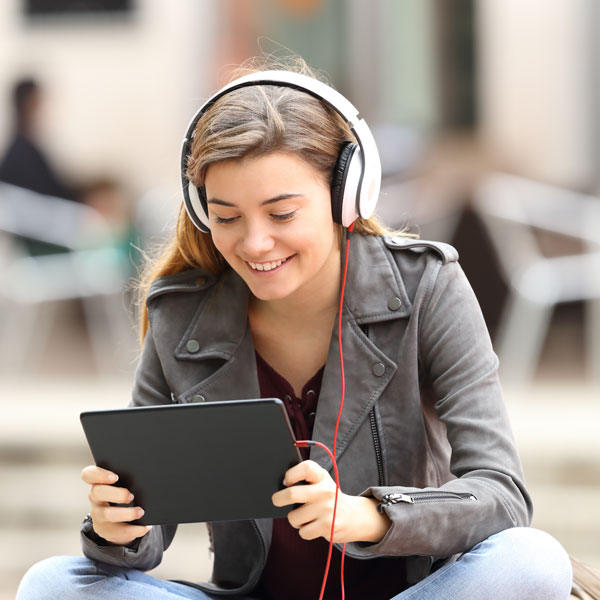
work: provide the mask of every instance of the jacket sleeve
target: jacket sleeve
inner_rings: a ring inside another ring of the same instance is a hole
[[[451,449],[450,469],[455,478],[437,488],[385,487],[371,487],[362,494],[379,499],[381,508],[391,520],[391,526],[383,540],[374,545],[355,544],[353,549],[363,554],[447,556],[467,550],[495,533],[511,527],[529,525],[531,518],[532,508],[502,395],[498,374],[498,360],[493,351],[485,323],[477,300],[460,266],[455,261],[443,265],[438,262],[435,267],[434,283],[429,294],[415,300],[415,308],[419,307],[419,352],[424,378],[429,381],[435,395],[435,411],[445,425]],[[384,500],[390,494],[403,494],[393,498],[394,502]]]
[[[94,534],[90,520],[87,517],[81,525],[80,536],[83,554],[90,559],[118,566],[137,569],[145,571],[152,569],[161,563],[163,551],[167,549],[173,539],[176,532],[177,525],[165,525],[153,527],[146,535],[128,546],[110,545]],[[137,369],[131,404],[133,406],[164,404],[170,403],[170,390],[164,378],[161,366],[150,331],[147,333],[140,361]]]

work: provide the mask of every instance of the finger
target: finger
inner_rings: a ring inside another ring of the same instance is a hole
[[[313,501],[322,493],[322,488],[316,484],[309,484],[307,485],[296,485],[280,490],[272,495],[272,501],[275,506],[281,507],[293,504],[302,504]]]
[[[126,507],[104,506],[100,506],[95,509],[96,516],[92,511],[92,520],[100,520],[112,523],[127,523],[141,518],[144,514],[144,510],[140,507]]]
[[[285,474],[283,483],[287,486],[290,486],[301,481],[305,481],[309,483],[316,483],[322,480],[329,473],[315,462],[310,460],[306,460],[289,469]]]
[[[94,465],[91,465],[84,468],[81,473],[81,477],[83,481],[89,484],[105,484],[109,485],[115,483],[118,479],[118,475],[110,471]]]
[[[152,528],[151,524],[147,526],[139,525],[124,525],[124,532],[126,532],[128,538],[133,539],[145,536]]]
[[[135,496],[127,489],[108,485],[97,484],[93,484],[90,490],[88,497],[91,502],[99,503],[110,502],[120,504],[128,504],[132,502]]]
[[[121,545],[125,545],[130,543],[137,538],[145,536],[152,528],[152,526],[142,526],[134,525],[117,524],[108,526],[102,537],[115,544]]]
[[[272,501],[275,507],[282,507],[287,506],[292,504],[303,503],[307,500],[301,495],[292,491],[296,489],[295,487],[281,490],[272,495]]]
[[[300,507],[289,512],[287,516],[289,523],[296,529],[300,529],[305,526],[314,521],[321,516],[321,511],[313,504],[305,504]]]
[[[286,506],[290,503],[288,500],[287,489],[276,492],[272,496],[272,503],[277,507],[281,507]]]
[[[320,520],[315,520],[301,527],[298,532],[301,538],[307,540],[313,540],[322,537],[329,541],[331,532],[330,527],[325,527]]]

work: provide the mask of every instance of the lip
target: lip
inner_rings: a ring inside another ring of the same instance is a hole
[[[263,277],[267,277],[279,271],[291,261],[296,255],[295,254],[285,258],[281,264],[273,269],[266,271],[261,271],[254,269],[250,266],[249,261],[244,261],[248,269],[253,275]],[[263,261],[259,262],[251,261],[255,264],[267,264],[278,261]],[[277,260],[282,260],[281,258]]]

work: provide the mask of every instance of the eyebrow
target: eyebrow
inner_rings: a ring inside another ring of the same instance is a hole
[[[291,198],[304,196],[303,194],[295,193],[284,193],[279,195],[261,202],[261,206],[268,205],[283,200]],[[215,204],[228,207],[236,207],[236,205],[232,203],[214,197],[207,200],[207,204]]]

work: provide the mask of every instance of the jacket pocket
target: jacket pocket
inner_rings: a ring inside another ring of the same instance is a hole
[[[403,494],[397,493],[386,494],[378,505],[379,512],[383,512],[384,507],[402,503],[414,504],[435,503],[453,501],[466,501],[473,502],[478,500],[473,493],[460,493],[440,491],[425,491],[423,492],[415,492]]]

